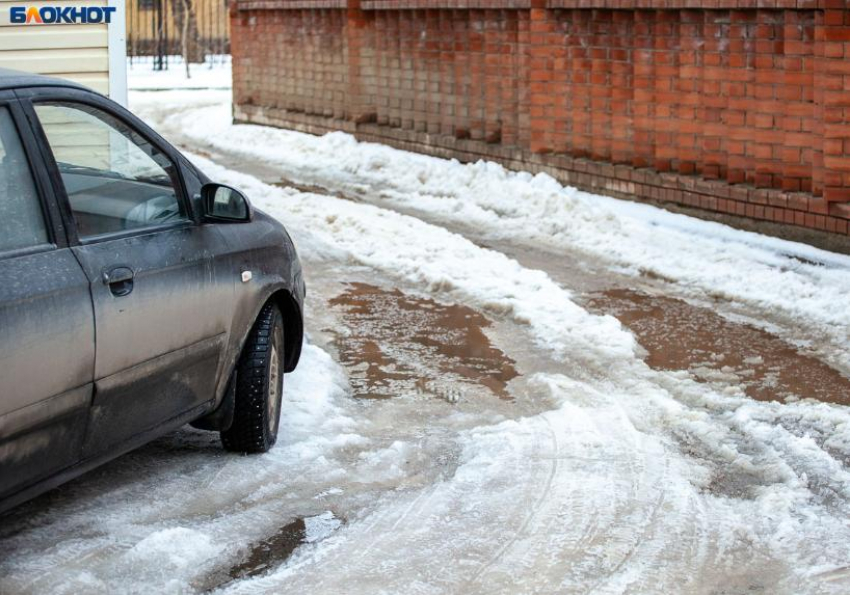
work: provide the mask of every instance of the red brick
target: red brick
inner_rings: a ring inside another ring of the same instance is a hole
[[[534,169],[554,166],[584,176],[567,178],[588,188],[683,202],[694,206],[798,223],[794,210],[812,216],[803,224],[841,230],[824,205],[850,203],[850,67],[850,28],[845,3],[833,10],[829,0],[716,0],[689,3],[660,0],[236,0],[231,5],[235,107],[249,113],[256,105],[276,114],[272,120],[318,130],[339,128],[461,159],[491,158]],[[695,186],[699,178],[754,184],[766,190],[743,192],[743,200],[727,201],[734,187],[720,182]],[[635,181],[635,170],[610,167],[609,162],[649,168]],[[571,159],[590,156],[598,162]]]

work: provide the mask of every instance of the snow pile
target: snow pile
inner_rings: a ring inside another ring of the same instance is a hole
[[[209,536],[201,532],[180,527],[175,527],[154,532],[135,544],[123,557],[115,569],[117,573],[132,575],[148,574],[152,570],[158,574],[152,578],[152,582],[163,585],[166,591],[177,591],[184,586],[179,577],[196,572],[203,567],[209,570],[209,562],[222,553],[225,544],[214,544]]]
[[[219,104],[200,108],[196,96],[174,94],[168,101],[195,108],[164,115],[142,99],[137,103],[143,116],[190,139],[195,143],[274,164],[287,179],[343,191],[366,192],[393,206],[465,224],[496,238],[510,238],[590,253],[631,274],[650,273],[674,281],[683,295],[727,299],[775,312],[779,317],[808,325],[827,336],[845,352],[838,358],[850,367],[850,356],[844,348],[850,332],[850,258],[796,243],[771,238],[672,213],[653,207],[589,194],[561,185],[546,174],[511,173],[495,163],[481,162],[467,165],[393,149],[382,145],[357,142],[352,136],[338,132],[320,137],[267,127],[230,124],[229,97],[219,95]]]

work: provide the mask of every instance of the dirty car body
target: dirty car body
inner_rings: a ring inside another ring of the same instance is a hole
[[[305,291],[301,269],[292,241],[279,223],[252,207],[238,191],[212,183],[178,151],[127,110],[97,93],[67,81],[0,70],[0,512],[9,508],[186,423],[225,432],[233,421],[235,372],[248,337],[262,345],[264,333],[254,327],[261,313],[273,306],[284,327],[281,364],[284,373],[295,369],[300,355],[303,330],[301,315]]]

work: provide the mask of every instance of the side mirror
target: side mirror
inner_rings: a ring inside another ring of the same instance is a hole
[[[235,189],[221,184],[211,183],[203,186],[201,190],[201,195],[204,207],[204,218],[209,221],[218,222],[247,222],[251,220],[252,216],[251,208],[247,198],[242,193]]]

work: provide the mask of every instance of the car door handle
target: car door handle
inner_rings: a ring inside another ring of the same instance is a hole
[[[124,297],[132,292],[134,284],[134,272],[131,268],[124,266],[117,266],[103,273],[103,282],[109,287],[112,294],[117,297]]]

